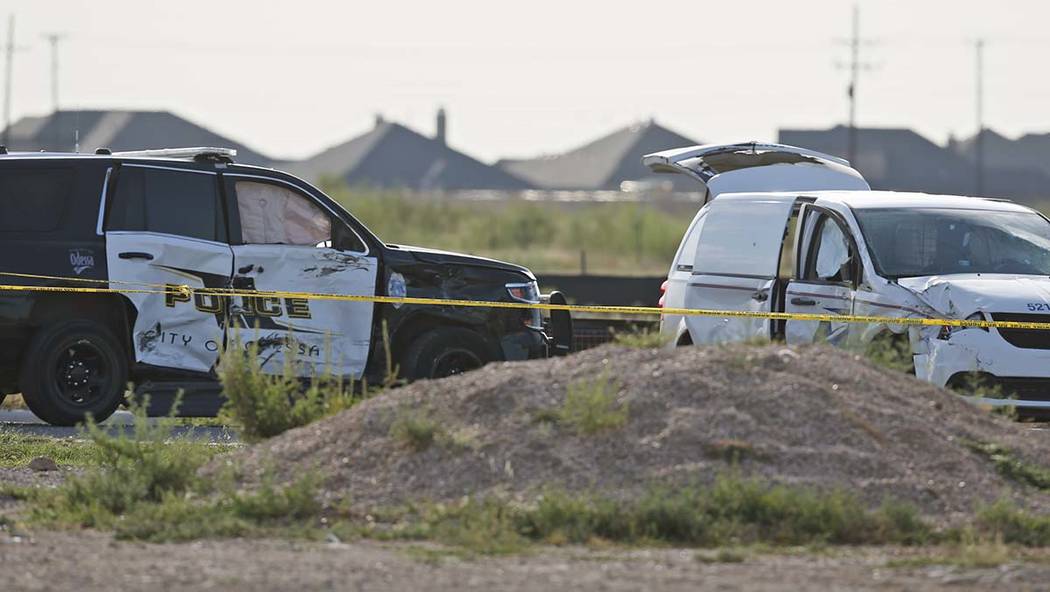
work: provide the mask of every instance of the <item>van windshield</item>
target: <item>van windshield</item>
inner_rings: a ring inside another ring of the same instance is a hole
[[[855,210],[855,214],[880,274],[888,278],[935,275],[982,273],[1037,275],[1050,275],[1050,222],[1036,213],[959,209],[876,208]]]

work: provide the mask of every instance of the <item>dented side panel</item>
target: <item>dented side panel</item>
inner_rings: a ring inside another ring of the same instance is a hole
[[[268,372],[281,373],[287,358],[295,359],[297,375],[307,377],[328,371],[339,376],[361,377],[367,362],[371,340],[374,303],[364,302],[258,297],[233,299],[229,311],[231,327],[240,327],[240,339],[246,346],[254,343],[258,348],[261,365]],[[239,245],[233,247],[235,268],[232,285],[237,289],[267,291],[288,291],[369,296],[375,295],[377,258],[325,248],[274,244],[270,245]]]
[[[176,294],[127,293],[137,312],[132,338],[136,362],[162,367],[198,372],[208,372],[213,366],[223,345],[224,329],[219,297],[198,296],[193,299]],[[225,244],[169,235],[132,231],[109,231],[106,235],[107,263],[111,280],[152,284],[185,285],[195,288],[227,287],[233,263],[233,251]],[[112,288],[136,288],[125,284],[112,284]]]

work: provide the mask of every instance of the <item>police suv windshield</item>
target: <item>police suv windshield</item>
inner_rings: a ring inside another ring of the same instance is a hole
[[[983,273],[1050,275],[1050,222],[1036,213],[959,209],[878,208],[854,210],[880,275],[889,278],[935,275]]]

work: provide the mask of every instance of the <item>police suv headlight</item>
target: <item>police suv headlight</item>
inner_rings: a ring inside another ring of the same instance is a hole
[[[506,284],[506,288],[511,298],[516,301],[532,304],[537,304],[541,302],[539,289],[536,281],[520,283],[510,283]],[[543,321],[541,313],[539,309],[528,309],[523,311],[522,324],[526,327],[537,330],[542,330],[543,326]]]
[[[506,288],[511,298],[517,301],[528,303],[540,303],[540,295],[538,285],[536,281],[521,283],[510,283],[506,284]]]
[[[947,340],[953,335],[961,331],[977,329],[988,332],[988,327],[973,327],[951,326],[942,326],[937,339]],[[979,311],[968,316],[965,320],[970,321],[985,321],[987,320],[983,313]]]

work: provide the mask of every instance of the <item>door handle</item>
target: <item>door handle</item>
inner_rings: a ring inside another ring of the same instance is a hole
[[[752,294],[751,298],[756,301],[760,302],[764,302],[769,299],[769,294],[767,290],[758,290]]]
[[[808,298],[799,297],[795,297],[790,300],[791,304],[795,305],[804,306],[813,306],[817,304],[815,300]]]
[[[118,258],[128,260],[133,259],[137,259],[152,260],[155,258],[152,254],[144,252],[122,252],[118,254]]]

